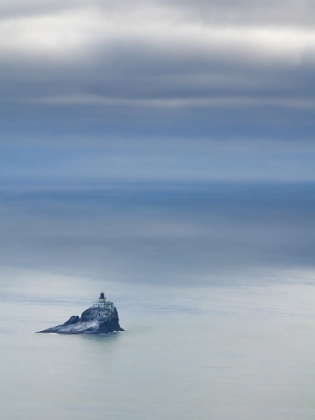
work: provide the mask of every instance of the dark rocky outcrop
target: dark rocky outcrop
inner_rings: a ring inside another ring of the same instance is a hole
[[[77,323],[78,321],[79,323],[80,317],[78,316],[71,316],[68,321],[67,321],[63,324],[64,326],[68,325],[72,325]]]
[[[87,309],[82,313],[81,318],[78,316],[71,316],[64,324],[41,331],[38,332],[42,333],[76,334],[100,334],[109,333],[117,331],[124,331],[119,324],[119,319],[117,310],[115,306],[109,306],[103,309],[92,307]]]

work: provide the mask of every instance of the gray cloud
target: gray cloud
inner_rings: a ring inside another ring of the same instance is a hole
[[[269,24],[274,23],[278,25],[282,23],[292,25],[309,25],[313,26],[314,22],[312,18],[314,10],[314,3],[309,0],[298,1],[272,0],[263,2],[256,0],[220,1],[197,0],[193,2],[186,0],[158,0],[152,1],[136,0],[131,3],[125,0],[88,0],[83,1],[71,0],[48,0],[44,2],[40,2],[36,0],[22,0],[18,1],[3,0],[0,6],[0,10],[2,18],[49,14],[67,10],[71,11],[81,9],[95,9],[101,11],[105,10],[114,13],[127,13],[140,14],[143,10],[152,11],[161,10],[168,14],[171,10],[178,18],[185,18],[189,20],[197,19],[209,22],[216,22],[220,21],[224,23],[230,22],[241,23],[265,23]]]
[[[315,62],[315,29],[312,19],[315,4],[307,1],[276,1],[263,3],[256,1],[160,1],[52,1],[2,1],[0,7],[0,95],[2,144],[21,141],[27,143],[63,142],[70,145],[76,137],[86,140],[86,148],[96,138],[103,143],[105,157],[107,145],[115,138],[124,138],[125,144],[145,138],[154,150],[158,139],[167,139],[172,144],[180,138],[193,144],[197,139],[247,141],[254,143],[266,139],[304,142],[310,147],[314,131],[315,88],[313,81]],[[180,148],[176,146],[167,166],[174,168],[174,178],[182,176],[188,156],[182,157],[183,165],[172,165]],[[161,157],[143,158],[146,163],[142,167],[164,168]],[[141,159],[125,158],[137,178],[141,172]],[[187,173],[196,178],[205,177],[206,170],[195,169]],[[221,154],[222,168],[233,165],[233,160]],[[261,169],[254,171],[256,176],[264,171],[264,166],[260,167],[257,152],[251,156]],[[85,151],[90,172],[96,157]],[[222,174],[222,170],[210,171],[211,176]],[[230,175],[240,170],[238,162]],[[246,165],[248,178],[251,172],[250,165]],[[243,154],[243,146],[239,142],[239,151]],[[276,176],[281,176],[278,171],[270,171]],[[287,169],[284,178],[293,170]],[[303,172],[303,179],[307,178],[307,173]],[[80,156],[77,162],[85,160]]]
[[[24,3],[24,8],[18,9],[18,3],[14,3],[18,11],[16,16],[3,18],[0,22],[0,54],[3,64],[0,76],[5,86],[3,95],[14,98],[15,83],[22,99],[31,99],[38,96],[46,97],[50,90],[57,96],[58,91],[68,97],[72,94],[76,97],[87,98],[92,94],[101,93],[125,99],[129,97],[152,99],[188,97],[211,97],[218,93],[230,97],[236,91],[248,94],[256,94],[259,89],[273,90],[278,83],[290,92],[291,80],[284,85],[283,78],[288,80],[288,75],[296,79],[302,76],[303,69],[314,68],[315,46],[315,30],[307,25],[292,24],[274,25],[270,20],[265,24],[257,23],[252,17],[246,25],[236,19],[224,19],[225,14],[246,15],[253,9],[259,9],[261,15],[270,10],[270,5],[258,8],[258,3],[239,2],[235,4],[194,2],[194,7],[185,2],[134,2],[132,8],[128,2],[48,2],[43,5],[37,2]],[[284,5],[277,1],[273,6],[282,9],[284,14],[293,9],[310,13],[309,6],[302,7],[294,2]],[[2,9],[8,9],[14,11],[12,3],[2,3]],[[203,22],[192,12],[203,11]],[[92,104],[88,98],[85,104]],[[306,77],[305,86],[310,81]]]

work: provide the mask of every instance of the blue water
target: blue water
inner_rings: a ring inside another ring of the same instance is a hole
[[[209,185],[136,185],[91,189],[25,190],[9,189],[1,191],[0,280],[1,317],[0,322],[0,354],[2,379],[0,385],[0,412],[2,418],[13,420],[56,419],[167,419],[282,420],[313,419],[315,412],[314,398],[315,294],[314,249],[314,186],[310,184],[215,184]],[[78,315],[91,304],[102,289],[117,306],[121,325],[127,331],[104,337],[43,335],[34,332],[64,322],[72,315]]]

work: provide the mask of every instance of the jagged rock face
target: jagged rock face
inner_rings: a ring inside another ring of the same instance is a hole
[[[69,325],[75,324],[80,320],[79,316],[71,316],[68,321],[67,321],[63,324],[64,326]]]
[[[108,333],[116,331],[123,331],[119,324],[119,319],[117,310],[114,306],[109,308],[103,309],[95,308],[93,307],[89,308],[82,313],[81,318],[77,316],[71,316],[64,324],[41,331],[41,333],[48,333],[71,334],[99,334]]]

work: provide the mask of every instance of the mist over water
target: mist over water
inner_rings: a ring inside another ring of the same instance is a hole
[[[0,410],[4,418],[33,420],[63,418],[84,420],[110,417],[116,420],[131,419],[161,419],[290,420],[314,418],[314,361],[315,327],[314,223],[315,185],[311,183],[237,183],[157,185],[148,183],[95,188],[57,188],[49,190],[8,188],[0,191],[0,297],[2,312],[0,327],[2,372]],[[127,331],[104,337],[42,335],[34,332],[64,322],[72,315],[80,315],[97,297],[101,290],[117,305],[121,325]]]
[[[2,264],[73,271],[118,280],[142,280],[148,282],[197,282],[206,278],[210,272],[253,266],[313,266],[315,245],[314,224],[315,187],[313,183],[239,183],[195,184],[166,186],[149,183],[145,185],[124,185],[99,189],[57,189],[48,191],[37,189],[23,190],[15,189],[1,190],[1,233],[0,244]]]

